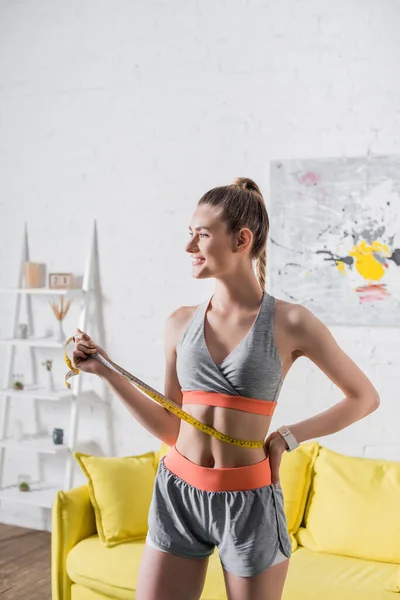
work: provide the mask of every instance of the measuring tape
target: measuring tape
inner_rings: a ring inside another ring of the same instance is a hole
[[[166,398],[166,397],[115,363],[104,358],[99,352],[89,355],[97,360],[105,366],[119,374],[129,381],[151,399],[155,401],[172,413],[186,422],[192,425],[201,431],[218,439],[224,442],[243,447],[252,448],[263,448],[265,441],[252,441],[237,439],[227,435],[204,423],[196,419],[191,415],[183,410],[180,406]],[[72,336],[66,342],[64,348],[64,360],[70,370],[65,377],[65,383],[67,388],[71,390],[71,386],[68,380],[72,377],[79,374],[79,370],[73,366],[70,359],[67,354],[66,348],[71,342],[75,342]]]

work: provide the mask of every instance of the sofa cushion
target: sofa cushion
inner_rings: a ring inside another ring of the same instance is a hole
[[[132,600],[136,586],[141,558],[146,540],[125,543],[109,549],[100,541],[98,536],[91,536],[77,544],[68,554],[66,566],[69,577],[75,584],[118,600]],[[207,575],[201,600],[226,600],[226,595],[223,574],[220,564],[218,551],[216,548],[209,560]]]
[[[70,600],[113,600],[108,596],[104,595],[104,594],[90,589],[86,587],[82,586],[78,584],[72,584],[71,587]]]
[[[90,498],[94,508],[97,531],[101,540],[106,546],[111,547],[129,541],[141,539],[146,535],[148,527],[148,512],[153,491],[156,468],[155,452],[149,452],[138,456],[124,457],[98,457],[74,451],[74,456],[88,479],[88,483]]]
[[[316,441],[303,443],[292,452],[283,452],[279,473],[280,481],[284,498],[284,506],[289,532],[293,533],[297,531],[301,524],[311,483],[313,472],[313,467],[321,445]]]
[[[104,545],[97,535],[81,541],[69,552],[66,563],[66,567],[69,578],[75,583],[113,598],[124,600],[131,600],[133,596],[131,591],[136,590],[136,584],[141,556],[144,548],[145,539],[127,542],[111,548]]]
[[[400,462],[346,456],[322,447],[315,462],[313,482],[305,512],[304,525],[296,534],[299,544],[312,550],[392,563],[400,563]]]
[[[386,590],[393,592],[400,593],[400,566],[398,566],[397,571],[389,578],[385,587]]]
[[[299,546],[291,558],[283,593],[282,600],[344,600],[395,600],[400,597],[390,592],[390,583],[396,575],[398,566],[390,563],[377,562],[317,552]]]

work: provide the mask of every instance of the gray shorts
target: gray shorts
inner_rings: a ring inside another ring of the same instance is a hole
[[[228,571],[240,576],[249,577],[257,574],[271,566],[291,556],[292,550],[284,508],[283,495],[281,487],[276,488],[271,484],[256,488],[237,491],[207,491],[197,488],[170,471],[164,463],[164,457],[159,463],[155,480],[148,520],[148,531],[146,542],[153,547],[179,556],[193,558],[204,558],[210,556],[217,545],[221,564]]]

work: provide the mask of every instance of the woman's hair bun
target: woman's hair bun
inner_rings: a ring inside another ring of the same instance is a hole
[[[239,186],[240,188],[255,192],[261,196],[262,196],[261,192],[258,186],[252,179],[243,177],[239,177],[232,183],[235,185]]]

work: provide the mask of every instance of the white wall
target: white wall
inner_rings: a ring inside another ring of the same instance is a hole
[[[184,251],[189,221],[197,200],[209,188],[231,182],[236,176],[250,176],[260,184],[269,205],[269,161],[274,159],[399,153],[400,46],[398,42],[399,4],[394,0],[367,1],[284,0],[280,2],[247,0],[179,1],[44,0],[37,2],[2,0],[0,4],[0,288],[16,285],[24,221],[28,222],[31,260],[48,263],[48,270],[82,272],[88,249],[93,219],[97,217],[108,350],[115,360],[161,391],[164,377],[163,328],[166,317],[179,305],[200,303],[213,290],[214,280],[199,282],[192,279],[190,262]],[[319,440],[322,444],[343,453],[400,459],[399,420],[399,330],[393,329],[339,327],[331,330],[340,344],[373,381],[382,396],[379,410],[342,432]],[[303,358],[297,361],[285,381],[272,426],[299,421],[325,409],[343,396],[313,364]],[[119,455],[137,453],[158,447],[158,441],[139,426],[116,398],[113,407]],[[102,415],[90,409],[82,413],[80,443],[105,444]],[[0,520],[40,528],[40,512],[2,503]],[[22,452],[7,462],[6,483],[34,466]],[[0,295],[0,337],[9,336],[13,299]],[[66,411],[43,406],[43,420],[49,427],[68,425]],[[38,334],[53,323],[51,313],[45,304],[36,303]],[[13,416],[23,413],[28,431],[33,422],[29,406],[13,406]],[[65,323],[68,333],[75,331],[76,306]],[[27,368],[24,357],[19,353],[18,372]],[[62,378],[64,367],[59,353],[57,371]],[[4,366],[5,350],[0,345],[0,365]],[[80,473],[76,472],[76,483],[83,482]]]

